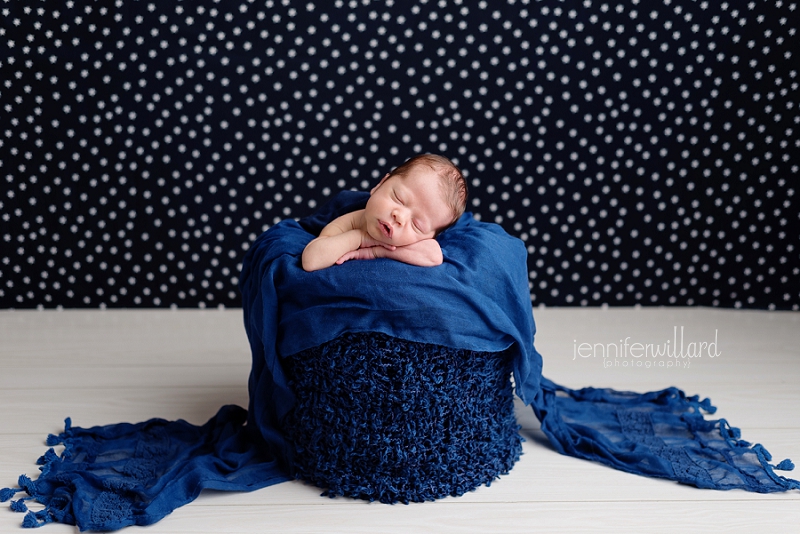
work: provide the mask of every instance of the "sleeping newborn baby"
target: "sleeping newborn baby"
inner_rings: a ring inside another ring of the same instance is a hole
[[[383,177],[371,191],[366,207],[343,215],[330,222],[304,250],[301,261],[305,271],[313,271],[354,259],[390,258],[409,264],[421,266],[437,266],[443,262],[441,249],[434,237],[456,222],[465,210],[467,194],[466,182],[460,170],[447,158],[431,154],[423,154],[412,158]]]

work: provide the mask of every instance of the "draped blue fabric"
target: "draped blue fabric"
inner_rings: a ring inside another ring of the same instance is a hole
[[[42,472],[36,481],[21,476],[18,488],[1,490],[0,499],[9,500],[22,489],[47,508],[26,514],[23,526],[36,526],[53,521],[76,524],[83,530],[114,530],[131,524],[150,525],[197,496],[202,489],[248,491],[293,478],[293,451],[283,426],[296,401],[284,366],[285,358],[351,334],[375,333],[411,342],[431,344],[446,348],[510,354],[517,395],[534,410],[553,446],[561,453],[598,462],[633,473],[670,479],[700,487],[770,492],[800,488],[799,482],[776,475],[774,468],[791,469],[788,459],[771,467],[769,453],[759,445],[751,446],[725,421],[706,420],[701,413],[715,411],[708,400],[691,397],[674,388],[643,394],[591,388],[572,390],[542,378],[542,358],[533,346],[535,330],[529,298],[525,246],[494,224],[479,222],[467,214],[438,238],[446,261],[438,268],[420,268],[389,260],[355,261],[313,273],[303,271],[299,258],[306,244],[334,217],[365,205],[367,193],[343,192],[311,218],[283,221],[260,236],[244,258],[241,280],[245,326],[253,353],[249,410],[227,405],[204,426],[158,420],[83,429],[68,425],[64,432],[47,440],[52,445],[63,443],[66,448],[60,457],[51,449],[40,460]],[[12,510],[26,511],[24,498],[12,502]]]

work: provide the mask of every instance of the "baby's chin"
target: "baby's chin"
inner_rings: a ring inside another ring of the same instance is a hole
[[[389,245],[395,245],[391,241],[386,238],[382,233],[368,230],[368,233],[373,240],[379,243]]]
[[[370,236],[374,240],[379,243],[390,246],[399,247],[406,246],[412,244],[417,241],[413,241],[407,242],[394,240],[387,237],[381,233],[375,234],[371,232],[368,232]]]

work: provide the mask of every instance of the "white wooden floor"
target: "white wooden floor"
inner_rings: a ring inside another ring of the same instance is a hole
[[[71,416],[75,425],[86,426],[161,417],[203,423],[223,404],[246,404],[250,351],[241,325],[241,310],[115,311],[0,311],[0,487],[14,485],[20,472],[36,475],[35,459],[45,451],[45,435],[62,431],[64,417]],[[523,456],[510,475],[465,496],[431,503],[389,506],[346,499],[320,498],[318,489],[292,481],[248,494],[203,493],[199,499],[145,530],[133,526],[125,532],[470,532],[599,531],[622,532],[723,531],[800,532],[800,492],[768,495],[702,490],[617,472],[609,468],[556,454],[547,444],[532,413],[520,406],[519,418],[527,438]],[[593,385],[646,392],[672,385],[709,397],[721,409],[716,413],[742,429],[742,438],[766,445],[776,462],[788,457],[800,464],[800,313],[745,311],[687,308],[652,308],[570,309],[536,309],[537,348],[545,357],[545,376],[570,387]],[[574,346],[583,343],[665,343],[683,325],[685,342],[713,342],[716,329],[720,357],[691,359],[688,367],[603,367],[601,357],[573,360]],[[0,532],[17,532],[23,515],[9,511],[6,503],[0,510]],[[44,533],[75,532],[71,526],[47,525]]]

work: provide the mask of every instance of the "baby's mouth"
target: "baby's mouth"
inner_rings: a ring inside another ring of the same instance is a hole
[[[386,223],[385,223],[381,221],[379,223],[383,232],[386,237],[391,238],[392,236],[392,230],[390,226]]]

